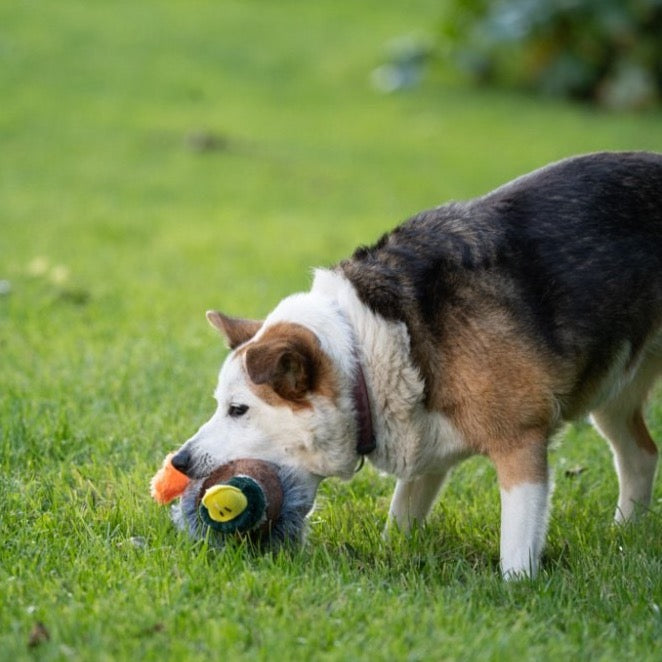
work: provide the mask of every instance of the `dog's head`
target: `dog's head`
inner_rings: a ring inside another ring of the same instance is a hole
[[[204,478],[220,465],[239,458],[253,458],[271,462],[288,471],[297,487],[309,495],[311,508],[319,482],[327,476],[351,477],[357,462],[355,408],[352,391],[351,357],[346,356],[348,345],[344,323],[325,311],[321,322],[306,324],[316,303],[295,300],[284,308],[305,308],[304,323],[291,321],[292,315],[273,314],[263,322],[232,318],[215,311],[207,312],[208,321],[225,336],[231,351],[222,365],[214,394],[217,404],[216,412],[179,450],[172,463],[192,479]]]

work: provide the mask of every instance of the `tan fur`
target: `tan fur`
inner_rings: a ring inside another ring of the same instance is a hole
[[[571,393],[579,366],[553,360],[544,348],[534,345],[505,311],[494,308],[478,316],[469,316],[462,310],[449,311],[442,340],[436,348],[432,342],[418,344],[429,352],[423,359],[426,364],[439,367],[433,373],[428,392],[428,407],[444,413],[460,432],[470,451],[488,455],[495,464],[501,485],[505,490],[522,483],[536,483],[547,481],[546,447],[549,438],[568,411],[576,415],[582,412],[586,404],[595,400],[606,385],[598,381],[588,385],[579,393]],[[638,446],[652,455],[657,455],[657,448],[648,431],[641,412],[640,404],[654,378],[650,378],[635,396],[636,410],[630,415],[627,425]],[[554,394],[572,394],[563,402]],[[658,372],[648,363],[644,372]]]
[[[529,437],[520,438],[518,447],[511,447],[504,451],[495,448],[491,451],[490,456],[495,465],[500,486],[506,490],[523,483],[543,483],[548,479],[547,456],[545,438],[533,431]]]
[[[471,450],[491,456],[504,456],[511,450],[517,451],[535,442],[543,444],[557,417],[557,407],[554,397],[554,382],[550,362],[523,337],[502,312],[496,311],[479,318],[463,319],[458,313],[449,319],[444,341],[438,349],[435,361],[439,367],[430,395],[430,405],[445,414],[459,430]]]

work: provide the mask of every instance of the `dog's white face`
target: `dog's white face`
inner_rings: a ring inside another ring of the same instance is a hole
[[[203,478],[220,465],[238,458],[255,458],[293,469],[305,485],[315,489],[323,477],[331,476],[351,477],[357,461],[355,446],[356,426],[352,405],[350,381],[321,346],[319,339],[310,329],[288,321],[265,324],[229,318],[211,311],[207,317],[227,338],[232,351],[222,366],[214,395],[217,402],[216,413],[181,448],[189,458],[185,471],[190,478]]]

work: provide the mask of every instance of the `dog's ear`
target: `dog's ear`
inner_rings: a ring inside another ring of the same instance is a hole
[[[230,349],[234,349],[245,342],[249,340],[255,335],[262,325],[261,321],[228,317],[218,311],[210,310],[206,312],[206,317],[210,324],[221,332],[226,339]]]
[[[295,335],[291,337],[266,338],[248,346],[245,356],[246,369],[251,380],[257,385],[268,384],[281,398],[299,403],[314,386],[318,374],[319,350],[316,339]]]

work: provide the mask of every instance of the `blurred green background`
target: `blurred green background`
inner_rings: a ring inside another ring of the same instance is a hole
[[[173,532],[165,511],[149,501],[146,484],[165,453],[185,440],[213,411],[212,390],[224,349],[202,316],[210,306],[246,316],[263,316],[284,294],[309,287],[310,267],[330,265],[422,208],[479,194],[535,167],[572,154],[603,149],[662,149],[662,116],[659,111],[611,113],[594,106],[468,83],[440,44],[440,31],[447,2],[204,0],[177,1],[19,0],[0,3],[0,469],[1,564],[0,653],[8,658],[75,659],[206,659],[219,653],[263,659],[283,650],[297,659],[357,659],[368,651],[379,659],[504,659],[505,654],[556,656],[591,650],[594,659],[645,658],[659,640],[660,556],[650,550],[659,537],[660,519],[652,516],[640,531],[614,532],[609,524],[617,493],[608,448],[582,423],[566,432],[571,439],[552,455],[559,481],[543,581],[532,586],[504,587],[498,578],[498,497],[492,468],[482,460],[471,461],[455,475],[426,535],[385,548],[379,540],[392,482],[367,469],[349,486],[331,481],[323,487],[311,531],[313,545],[292,558],[261,559],[211,554]],[[659,396],[648,414],[654,436],[662,436]],[[50,634],[48,641],[33,630],[40,621]]]

